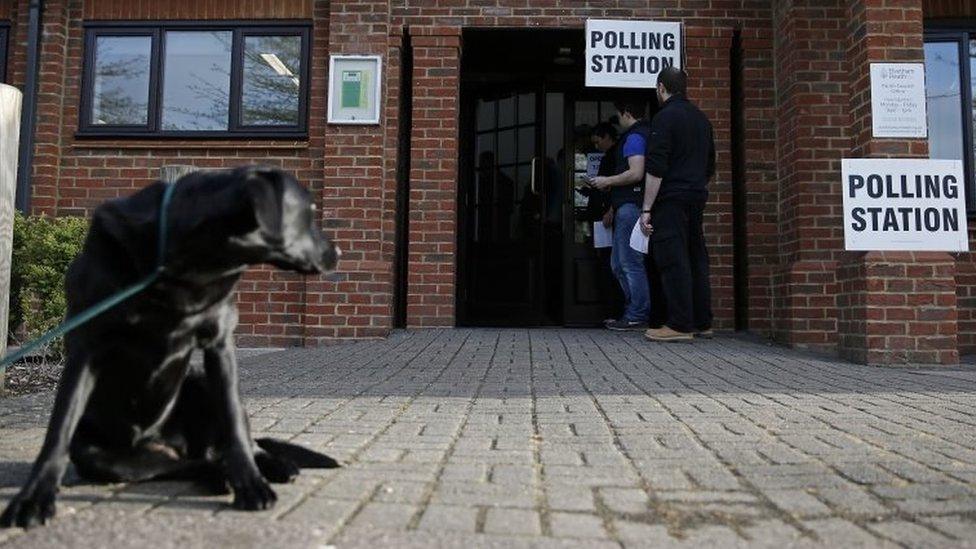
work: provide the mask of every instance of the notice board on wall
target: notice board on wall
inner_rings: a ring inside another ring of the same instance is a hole
[[[871,63],[870,68],[872,119],[872,135],[876,138],[927,138],[927,123],[924,66],[922,63]]]

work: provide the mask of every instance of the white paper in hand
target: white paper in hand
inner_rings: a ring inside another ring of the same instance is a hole
[[[633,229],[630,238],[630,247],[640,253],[647,254],[648,251],[649,237],[643,233],[640,227],[640,220],[639,218]]]
[[[612,247],[612,228],[605,227],[602,221],[593,222],[593,230],[594,248],[603,248]]]

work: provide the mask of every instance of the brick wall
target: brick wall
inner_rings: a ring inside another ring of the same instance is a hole
[[[741,28],[743,60],[745,163],[747,253],[748,257],[748,302],[749,330],[761,334],[770,334],[773,326],[773,289],[772,276],[779,261],[778,204],[777,153],[776,146],[777,126],[768,122],[775,119],[777,110],[774,64],[772,14],[767,10],[765,25],[760,21],[752,21]]]
[[[838,274],[840,285],[839,301],[842,311],[839,347],[842,355],[851,360],[872,364],[912,363],[927,364],[953,364],[958,362],[955,279],[955,261],[945,253],[870,252],[857,261],[843,261]]]
[[[628,0],[572,3],[361,0],[267,2],[242,0],[216,12],[199,2],[135,3],[71,0],[46,1],[33,206],[38,213],[86,215],[102,200],[128,193],[156,179],[160,166],[172,163],[217,167],[255,161],[279,165],[296,173],[321,202],[322,222],[344,252],[341,273],[333,280],[305,278],[265,268],[250,270],[241,286],[241,340],[247,345],[294,345],[323,343],[338,338],[383,336],[391,329],[398,153],[409,154],[411,168],[408,267],[408,324],[416,327],[454,325],[457,204],[457,121],[462,28],[468,27],[541,27],[582,29],[587,18],[682,20],[691,98],[705,111],[715,126],[719,163],[705,217],[711,254],[716,328],[733,327],[730,57],[731,34],[739,28],[743,42],[749,307],[750,327],[793,345],[831,350],[863,348],[866,361],[874,344],[900,346],[905,351],[935,351],[934,360],[951,362],[952,319],[934,318],[928,308],[951,302],[945,287],[922,287],[910,277],[955,278],[951,293],[960,305],[960,346],[976,348],[976,263],[965,255],[954,269],[945,268],[945,257],[896,256],[850,256],[843,253],[839,184],[840,159],[845,156],[926,155],[924,141],[870,139],[865,68],[871,59],[919,60],[922,0],[733,0],[705,2],[666,0],[636,4]],[[82,57],[84,19],[250,18],[262,16],[313,20],[312,75],[308,140],[229,141],[96,140],[76,138],[80,84]],[[383,56],[383,101],[380,126],[329,126],[325,122],[328,53],[373,53]],[[879,290],[897,287],[914,295],[914,317],[894,306],[890,317],[906,316],[908,334],[879,334],[863,328],[872,321],[887,322],[888,312],[872,310]],[[27,0],[7,0],[13,26],[8,74],[14,82],[22,81]],[[404,32],[413,39],[412,105],[400,106],[401,58]],[[927,17],[960,15],[970,3],[924,1]],[[410,151],[398,151],[401,107],[410,107]]]
[[[41,79],[38,106],[38,127],[32,187],[32,210],[36,213],[59,215],[87,215],[104,200],[133,192],[158,178],[160,167],[167,164],[190,164],[209,169],[256,162],[280,166],[293,172],[321,198],[325,149],[325,114],[329,32],[328,1],[276,4],[275,13],[290,19],[308,12],[313,23],[308,139],[297,141],[257,140],[121,140],[76,138],[81,72],[66,67],[82,67],[84,34],[82,26],[85,14],[97,15],[102,20],[134,18],[130,3],[64,0],[45,2]],[[239,342],[249,346],[299,346],[305,341],[307,311],[306,278],[266,267],[249,270],[239,288],[240,321]],[[200,13],[189,9],[202,3],[187,2],[141,3],[144,9],[152,9],[151,18],[191,19]],[[22,79],[23,67],[14,65],[14,81]],[[20,1],[18,7],[26,20],[26,1]]]
[[[851,143],[845,133],[849,120],[846,84],[847,70],[845,55],[847,13],[844,0],[796,0],[776,3],[774,18],[776,42],[776,76],[778,145],[779,213],[778,237],[780,262],[774,275],[774,313],[773,334],[778,340],[792,345],[832,351],[836,344],[836,257],[838,249],[842,249],[841,203],[839,184],[840,159]]]
[[[570,6],[498,3],[343,1],[231,2],[217,11],[200,2],[133,3],[63,0],[47,4],[44,29],[55,38],[46,47],[44,61],[52,72],[40,109],[45,131],[38,139],[39,162],[35,165],[35,210],[42,213],[85,215],[102,200],[129,193],[155,179],[160,166],[171,163],[218,167],[249,161],[272,163],[294,171],[321,198],[323,221],[345,253],[339,280],[304,279],[269,269],[251,270],[241,287],[241,335],[245,344],[272,345],[308,344],[344,337],[367,337],[387,334],[391,320],[400,45],[403,29],[414,29],[421,42],[415,50],[413,112],[411,241],[408,319],[413,326],[454,324],[454,265],[457,159],[457,84],[461,27],[583,27],[586,17],[677,19],[684,21],[691,96],[713,120],[720,160],[705,221],[711,252],[717,328],[732,328],[733,304],[730,167],[729,50],[733,28],[741,28],[745,53],[747,167],[750,243],[750,313],[754,328],[763,331],[771,327],[771,275],[776,261],[769,252],[776,247],[775,128],[764,122],[774,113],[771,12],[767,0],[751,0],[696,6],[677,0],[635,7],[626,1]],[[262,16],[313,19],[313,77],[308,141],[184,141],[75,139],[80,72],[63,70],[64,66],[82,66],[83,20],[192,19],[250,18]],[[385,97],[381,127],[327,126],[324,122],[327,52],[383,54]],[[13,61],[12,74],[23,74]]]
[[[845,253],[839,277],[843,290],[841,295],[840,352],[842,356],[863,362],[884,364],[912,362],[953,364],[959,361],[957,339],[955,270],[954,259],[946,253],[872,253]],[[918,62],[923,60],[923,13],[921,0],[875,0],[851,2],[849,8],[849,39],[851,134],[852,142],[849,156],[875,158],[928,157],[928,148],[926,139],[898,139],[876,138],[872,135],[870,84],[870,63],[875,62]]]
[[[323,216],[344,251],[339,281],[310,281],[307,299],[312,312],[306,322],[307,344],[324,343],[336,338],[383,336],[391,328],[393,280],[393,220],[391,205],[395,195],[395,179],[389,177],[391,163],[396,157],[395,139],[391,145],[387,125],[396,125],[395,114],[387,97],[379,126],[326,125],[325,161],[323,183]],[[330,3],[330,53],[374,54],[383,56],[383,66],[388,68],[390,60],[389,3],[382,1],[360,0],[341,0]],[[388,83],[400,76],[397,70],[392,78],[388,70],[383,76],[385,93],[390,89]]]
[[[84,4],[83,17],[87,20],[223,20],[266,19],[309,19],[313,17],[314,4],[313,0],[257,0],[211,1],[189,0],[142,1],[132,0],[86,0]]]
[[[7,83],[23,87],[26,58],[26,50],[28,15],[28,0],[1,0],[9,4],[10,30],[8,38]]]
[[[456,27],[410,27],[414,59],[412,83],[414,87],[411,135],[410,206],[409,230],[407,323],[411,326],[454,326],[457,196],[459,87],[460,77],[460,29]]]

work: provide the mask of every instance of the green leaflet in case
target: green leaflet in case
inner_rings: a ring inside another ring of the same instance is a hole
[[[365,108],[364,77],[363,71],[359,70],[350,70],[341,72],[341,108]]]

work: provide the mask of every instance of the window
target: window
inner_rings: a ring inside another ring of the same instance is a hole
[[[926,94],[930,158],[962,160],[966,176],[966,188],[967,208],[971,211],[976,211],[976,173],[976,150],[973,138],[976,127],[976,104],[973,99],[976,94],[976,80],[972,77],[976,71],[976,30],[939,29],[927,31],[924,48],[926,80]]]
[[[309,29],[301,26],[220,25],[195,23],[158,25],[142,23],[130,26],[89,25],[86,37],[86,57],[79,134],[83,136],[190,137],[302,137],[307,127]]]
[[[6,83],[7,46],[9,30],[9,26],[5,23],[0,22],[0,83]]]

